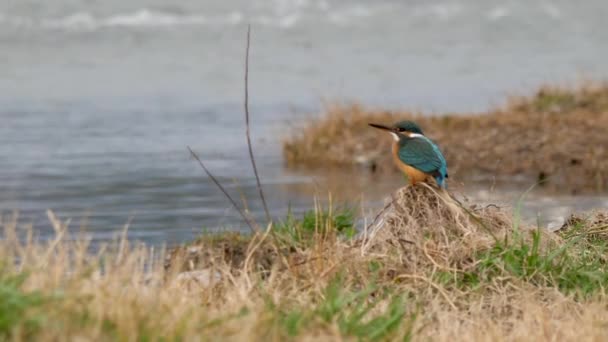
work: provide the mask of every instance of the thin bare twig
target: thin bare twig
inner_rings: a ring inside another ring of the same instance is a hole
[[[458,206],[465,211],[470,218],[489,234],[491,235],[495,242],[499,241],[497,237],[487,225],[469,209],[451,193],[447,192],[448,196],[454,201],[455,201]],[[485,208],[488,208],[493,205],[489,205]],[[500,209],[497,205],[496,207]]]
[[[254,172],[257,184],[258,191],[264,208],[267,222],[271,221],[270,215],[263,191],[260,180],[256,165],[251,142],[250,135],[250,130],[248,98],[248,84],[249,62],[250,37],[251,27],[249,24],[248,26],[246,44],[245,67],[245,73],[244,77],[245,83],[245,90],[244,105],[246,128],[246,134],[250,158]]]
[[[372,222],[367,226],[365,230],[367,231],[374,226],[382,215],[394,204],[395,200],[393,197],[390,202],[385,205],[375,216]]]
[[[236,209],[247,224],[252,232],[257,234],[258,230],[255,226],[242,210],[238,206],[232,197],[228,193],[225,189],[207,168],[197,154],[188,146],[187,147],[193,158],[195,158],[201,167],[207,175],[222,192],[226,196],[233,206]]]

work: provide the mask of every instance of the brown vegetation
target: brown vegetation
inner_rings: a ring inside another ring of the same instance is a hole
[[[66,224],[48,213],[58,235],[49,243],[37,242],[32,235],[22,236],[15,216],[0,218],[5,237],[0,242],[0,340],[203,340],[211,338],[223,340],[383,340],[408,339],[445,341],[460,340],[605,340],[608,336],[608,300],[604,286],[608,278],[605,256],[605,215],[579,216],[564,227],[562,236],[521,225],[509,213],[495,207],[463,207],[448,194],[424,185],[397,190],[373,224],[352,240],[338,234],[345,221],[317,211],[311,222],[293,221],[269,227],[266,232],[245,236],[234,233],[206,236],[167,255],[143,245],[132,246],[124,239],[95,253],[88,252],[86,240],[70,238]]]
[[[554,255],[555,251],[567,245],[560,235],[534,229],[512,220],[512,214],[494,206],[464,208],[447,194],[424,185],[402,188],[394,193],[376,221],[355,240],[343,240],[318,228],[318,234],[312,235],[312,243],[295,244],[280,238],[278,248],[270,238],[254,240],[246,248],[238,238],[241,253],[227,253],[226,240],[202,239],[173,253],[175,265],[188,265],[187,271],[193,272],[199,267],[229,272],[230,277],[250,277],[252,283],[262,281],[256,290],[249,286],[248,296],[269,295],[281,317],[292,312],[315,312],[328,298],[327,288],[339,277],[344,292],[372,289],[364,299],[378,305],[369,311],[371,316],[386,313],[394,298],[407,297],[399,328],[384,337],[410,336],[417,339],[452,340],[455,335],[464,340],[480,340],[555,339],[574,340],[582,336],[601,339],[608,336],[608,330],[601,324],[608,321],[608,312],[599,303],[608,304],[604,294],[586,299],[558,290],[553,276],[536,269],[530,263],[527,275],[510,274],[508,262],[486,271],[483,265],[512,252],[525,258],[514,262],[520,266],[537,257],[533,252],[527,257],[525,249],[535,245],[539,255]],[[317,320],[296,334],[301,339],[338,340],[342,333],[338,321],[328,325]],[[580,217],[578,222],[570,222],[564,232],[574,230],[579,234],[588,231],[597,234],[603,214]],[[254,324],[258,333],[280,339],[285,337],[285,327],[278,327],[273,331],[265,321]],[[575,252],[563,249],[564,253],[580,262]],[[272,314],[261,315],[271,321],[281,319]],[[505,249],[488,256],[498,245]],[[181,260],[185,257],[192,261],[184,264]],[[585,329],[571,330],[579,324]],[[220,255],[220,259],[213,259],[210,255]],[[508,251],[510,243],[515,251]]]
[[[439,116],[426,116],[419,113],[372,110],[359,105],[329,107],[326,114],[322,119],[308,123],[284,141],[283,152],[287,165],[293,167],[326,168],[363,166],[374,171],[385,172],[397,172],[390,159],[389,146],[391,139],[381,132],[368,127],[369,121],[388,124],[405,119],[412,119],[419,123],[426,135],[438,143],[447,158],[451,179],[463,181],[482,178],[510,179],[523,177],[528,183],[539,181],[563,191],[575,192],[588,191],[605,191],[608,187],[608,84],[588,84],[575,89],[543,87],[530,98],[512,98],[505,107],[482,114],[458,114],[452,113]]]

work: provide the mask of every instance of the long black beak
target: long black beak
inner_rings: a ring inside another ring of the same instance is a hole
[[[376,128],[393,132],[395,131],[395,128],[386,126],[385,125],[375,124],[373,123],[369,123],[369,126]]]

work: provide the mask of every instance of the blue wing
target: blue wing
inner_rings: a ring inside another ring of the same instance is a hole
[[[424,172],[434,176],[439,186],[444,186],[444,182],[447,177],[447,164],[444,157],[438,147],[429,139],[423,136],[401,140],[398,156],[402,162]]]

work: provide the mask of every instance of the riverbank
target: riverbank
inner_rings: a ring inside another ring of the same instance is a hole
[[[472,340],[602,340],[608,337],[608,299],[605,288],[608,277],[606,251],[608,218],[606,213],[581,214],[571,217],[556,234],[519,223],[518,213],[492,206],[462,206],[450,197],[423,185],[398,190],[368,228],[355,235],[353,211],[317,207],[301,217],[290,216],[255,236],[232,233],[202,236],[198,241],[167,252],[120,239],[95,253],[88,252],[86,239],[70,235],[65,225],[48,212],[57,237],[46,244],[35,240],[13,215],[1,218],[4,237],[0,242],[0,340],[67,340],[78,339],[107,340],[177,340],[202,339],[212,336],[226,340],[384,340],[393,339]]]
[[[608,134],[604,131],[608,124],[608,84],[586,84],[576,88],[543,87],[530,97],[511,98],[505,106],[483,113],[446,113],[439,115],[429,115],[405,111],[396,112],[369,108],[359,105],[331,105],[320,119],[306,123],[287,138],[283,144],[283,155],[288,167],[313,169],[350,168],[382,173],[396,173],[389,151],[391,139],[385,134],[366,125],[370,122],[390,124],[400,120],[410,119],[418,122],[426,134],[438,143],[447,159],[452,182],[491,180],[506,181],[516,179],[531,184],[538,182],[559,192],[575,194],[606,191],[608,187]]]

